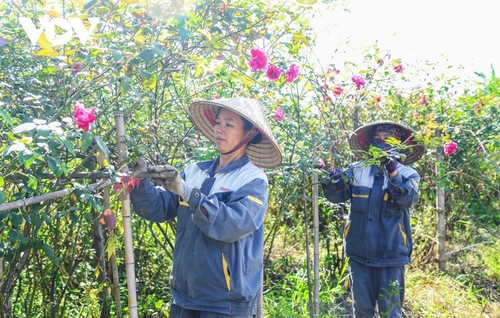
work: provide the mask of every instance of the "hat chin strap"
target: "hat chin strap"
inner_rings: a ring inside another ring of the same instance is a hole
[[[247,144],[259,133],[259,131],[254,125],[249,132],[248,136],[242,140],[231,150],[228,152],[222,153],[220,154],[227,155],[232,154],[243,146]]]

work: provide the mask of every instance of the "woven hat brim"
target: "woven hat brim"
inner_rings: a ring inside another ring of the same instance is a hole
[[[282,154],[267,122],[265,115],[259,116],[254,116],[259,118],[252,118],[245,110],[239,101],[246,99],[222,99],[215,101],[209,101],[205,100],[193,102],[190,106],[189,111],[194,125],[198,128],[200,132],[208,138],[211,142],[215,143],[214,127],[206,113],[210,114],[211,118],[215,119],[218,107],[226,108],[238,114],[248,120],[259,130],[262,135],[262,140],[257,144],[248,144],[246,152],[249,158],[255,165],[264,168],[272,168],[280,165],[282,161]]]
[[[390,121],[378,121],[360,127],[349,137],[349,144],[351,149],[359,151],[368,151],[373,135],[373,130],[377,125],[386,124],[393,125],[406,132],[406,139],[401,141],[409,148],[402,150],[406,157],[400,161],[405,164],[409,164],[417,161],[425,154],[425,147],[421,144],[416,143],[414,139],[415,132],[409,128],[403,125]]]

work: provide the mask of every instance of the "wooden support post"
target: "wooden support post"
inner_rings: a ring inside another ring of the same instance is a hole
[[[438,260],[439,268],[442,272],[446,270],[446,218],[445,197],[445,193],[444,188],[442,183],[443,181],[441,169],[443,162],[443,148],[439,147],[436,152],[436,197],[437,219],[437,228],[438,250]],[[438,138],[441,136],[441,132],[438,130],[436,134]]]
[[[135,276],[135,266],[133,250],[133,245],[131,225],[130,206],[130,199],[128,194],[126,191],[122,191],[121,195],[122,207],[122,213],[124,232],[126,267],[127,278],[128,298],[129,318],[138,318]],[[124,163],[125,162],[127,150],[124,123],[124,114],[120,112],[115,114],[117,137],[117,142],[119,166],[123,166],[125,171],[127,169]]]
[[[320,306],[319,297],[320,280],[319,275],[319,219],[318,196],[318,177],[314,172],[312,178],[313,176],[312,199],[313,212],[314,240],[314,290],[313,313],[314,317],[319,317],[319,304]]]

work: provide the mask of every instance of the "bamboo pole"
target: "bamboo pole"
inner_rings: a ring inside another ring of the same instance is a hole
[[[439,147],[436,152],[436,198],[437,220],[437,228],[438,250],[438,260],[439,268],[442,272],[446,270],[446,222],[445,199],[445,192],[442,183],[443,181],[441,175],[441,167],[443,163],[443,148]],[[437,137],[441,137],[441,133],[438,129],[437,133]]]
[[[30,198],[22,199],[8,203],[0,204],[0,211],[6,211],[18,208],[26,207],[35,204],[59,198],[65,196],[69,195],[78,188],[70,188],[66,189],[44,194]],[[113,181],[102,181],[104,182],[94,183],[89,185],[91,190],[97,190],[110,185],[114,183]]]
[[[78,188],[74,187],[76,188],[71,188],[52,192],[33,197],[22,199],[8,203],[0,204],[0,212],[29,206],[34,204],[41,203],[45,201],[53,200],[61,197],[69,195]],[[147,177],[152,178],[170,178],[175,177],[175,171],[163,171],[165,172],[153,173],[143,172],[132,175],[141,178]],[[94,191],[107,187],[116,183],[116,181],[110,180],[100,182],[91,184],[90,183],[89,188]]]
[[[137,305],[137,301],[135,281],[135,267],[133,249],[130,210],[130,199],[126,191],[121,192],[122,208],[122,213],[124,232],[126,266],[127,278],[128,298],[129,318],[138,318]],[[126,146],[126,141],[124,123],[124,114],[118,111],[115,115],[117,138],[117,142],[119,166],[124,166],[125,171],[127,169],[123,162],[125,161],[127,149]]]
[[[314,238],[314,258],[313,262],[314,266],[314,280],[313,313],[314,317],[318,317],[319,313],[319,289],[320,285],[319,272],[319,219],[318,196],[318,177],[314,172],[312,176],[313,180],[312,196],[313,216]]]
[[[305,239],[306,261],[307,280],[308,292],[308,303],[309,317],[314,318],[313,309],[313,288],[311,280],[311,267],[310,248],[309,244],[310,244],[308,224],[308,213],[307,215],[308,208],[308,204],[307,202],[311,200],[306,193],[306,187],[304,186],[302,188],[303,196],[304,220]],[[306,184],[305,176],[303,173],[302,180],[304,185]]]

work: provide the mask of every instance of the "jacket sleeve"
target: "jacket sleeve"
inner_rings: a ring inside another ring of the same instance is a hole
[[[418,202],[419,198],[418,189],[420,180],[420,176],[415,170],[411,169],[400,169],[399,167],[397,175],[389,180],[388,187],[389,194],[396,205],[403,209],[407,209],[411,207]]]
[[[258,229],[263,226],[264,218],[266,213],[268,201],[268,185],[266,181],[258,178],[252,181],[232,192],[220,193],[216,193],[206,196],[200,193],[200,198],[199,203],[192,216],[194,221],[205,235],[213,239],[229,243],[235,242],[251,234]]]
[[[339,203],[344,202],[350,199],[351,195],[351,181],[352,171],[350,168],[340,173],[342,180],[334,180],[328,175],[321,180],[321,184],[323,191],[324,196],[332,203]]]
[[[172,219],[176,216],[179,203],[178,201],[178,197],[160,187],[155,187],[151,179],[149,178],[143,178],[141,181],[139,186],[133,189],[130,193],[130,197],[135,213],[148,220],[155,222],[163,222]]]

